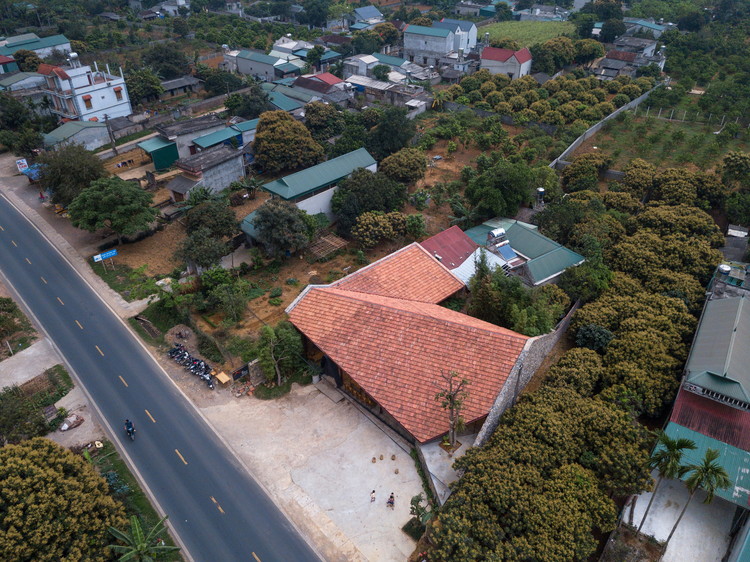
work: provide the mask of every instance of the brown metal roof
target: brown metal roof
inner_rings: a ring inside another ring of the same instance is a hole
[[[750,412],[721,403],[685,390],[680,389],[670,420],[682,426],[722,442],[746,451],[750,451]]]

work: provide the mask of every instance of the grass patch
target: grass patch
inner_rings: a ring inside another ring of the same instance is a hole
[[[154,132],[148,129],[146,129],[141,131],[130,134],[115,140],[115,146],[120,146],[129,142],[146,136]],[[110,143],[107,144],[95,150],[94,149],[94,153],[102,152],[111,149]]]
[[[36,332],[29,321],[14,301],[9,298],[2,297],[0,300],[0,346],[0,360],[5,357],[11,354],[9,348],[15,353],[28,347],[36,340]]]
[[[303,386],[312,383],[312,378],[310,374],[306,372],[301,372],[290,377],[280,386],[269,387],[265,385],[261,385],[256,388],[254,394],[257,398],[264,400],[274,399],[284,395],[290,392],[292,383],[297,383]]]
[[[176,308],[166,307],[162,301],[156,301],[147,306],[139,316],[142,316],[149,320],[161,333],[158,337],[152,337],[138,322],[135,318],[129,318],[128,321],[138,335],[147,343],[157,346],[166,343],[164,339],[164,334],[173,327],[178,324],[185,323],[185,318],[180,314]]]
[[[89,456],[93,463],[105,477],[110,484],[110,488],[113,493],[124,505],[128,516],[137,515],[140,519],[146,533],[161,519],[123,460],[119,456],[111,442],[104,440],[104,447]],[[159,560],[177,561],[184,560],[178,551],[161,556]],[[162,537],[167,545],[175,546],[172,538],[168,533],[164,533]]]
[[[249,362],[253,360],[257,357],[257,352],[255,344],[255,341],[236,336],[232,336],[226,345],[227,351],[233,355],[241,358],[243,362]]]
[[[491,24],[481,28],[482,34],[489,32],[490,36],[490,40],[498,40],[508,38],[515,40],[523,47],[528,47],[535,44],[542,43],[550,39],[567,34],[575,33],[575,26],[570,22],[551,22],[529,21],[507,21]]]
[[[123,264],[116,264],[113,266],[106,263],[106,270],[102,262],[94,262],[93,257],[88,259],[93,271],[101,278],[115,291],[128,301],[130,302],[142,297],[141,290],[151,279],[141,268],[135,270]]]
[[[424,533],[426,528],[416,517],[412,517],[401,529],[415,541],[418,542]]]
[[[221,352],[213,339],[203,332],[197,329],[194,329],[197,337],[198,349],[199,354],[212,362],[219,363],[223,362],[224,358]]]
[[[425,474],[416,449],[412,448],[409,455],[413,458],[417,472],[422,482],[423,489],[429,503],[433,506],[437,506],[439,505],[436,501],[429,483]]]

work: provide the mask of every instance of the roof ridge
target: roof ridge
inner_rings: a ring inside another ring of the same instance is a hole
[[[471,316],[451,310],[435,303],[405,299],[337,288],[330,286],[315,286],[314,288],[329,290],[324,292],[336,291],[335,294],[348,299],[366,303],[371,305],[398,311],[413,316],[428,317],[437,322],[461,327],[465,329],[473,329],[488,334],[505,336],[516,339],[528,340],[530,337],[500,326],[495,325]],[[374,302],[372,298],[406,303],[410,305],[437,307],[447,312],[449,316],[456,314],[469,319],[487,324],[488,329],[456,320],[451,320],[398,307],[393,303],[382,303]],[[370,298],[357,297],[358,295],[365,295]],[[498,330],[490,329],[490,326]]]
[[[722,370],[723,372],[721,376],[731,380],[735,380],[727,376],[729,366],[737,337],[737,330],[742,313],[743,307],[746,303],[744,294],[739,297],[740,298],[733,321],[732,335],[731,333],[729,344],[725,358],[724,364]],[[744,388],[742,388],[743,392],[747,393]],[[741,387],[743,386],[740,382]]]

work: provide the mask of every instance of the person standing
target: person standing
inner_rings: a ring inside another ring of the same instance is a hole
[[[371,503],[374,502],[375,502],[376,496],[375,490],[373,490],[370,495],[370,499]]]

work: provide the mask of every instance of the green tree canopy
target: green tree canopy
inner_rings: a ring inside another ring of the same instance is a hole
[[[131,101],[138,103],[148,99],[159,97],[164,91],[159,78],[152,69],[147,67],[128,71],[125,78],[128,92]]]
[[[389,105],[381,116],[376,126],[370,130],[365,141],[365,145],[369,152],[378,160],[382,159],[406,146],[410,139],[414,136],[416,128],[413,122],[406,117],[406,109]]]
[[[427,159],[424,152],[420,149],[416,148],[404,148],[385,158],[380,165],[379,170],[387,176],[396,181],[408,184],[414,183],[425,176],[427,168]]]
[[[269,382],[275,379],[278,385],[282,384],[284,380],[304,369],[306,365],[302,357],[303,351],[302,339],[300,334],[291,323],[285,321],[278,324],[275,328],[265,325],[261,330],[257,346],[258,357],[260,366]]]
[[[271,108],[268,95],[257,82],[252,82],[249,86],[250,92],[234,93],[230,94],[225,101],[224,105],[231,114],[248,119],[253,119],[257,118],[263,113]]]
[[[345,126],[345,120],[341,112],[337,110],[335,106],[318,101],[315,101],[305,106],[305,126],[310,132],[314,140],[319,143],[323,143],[332,137],[342,133]]]
[[[305,219],[306,213],[298,208],[292,203],[274,198],[263,204],[258,210],[253,222],[259,241],[270,255],[277,257],[283,257],[287,252],[294,253],[306,247],[310,242],[308,225]]]
[[[159,212],[152,207],[152,195],[134,183],[123,180],[117,177],[95,180],[72,201],[68,208],[72,223],[76,227],[92,232],[105,228],[109,228],[116,233],[121,243],[123,236],[133,235],[148,229]]]
[[[214,236],[209,228],[203,226],[191,232],[188,236],[179,246],[175,254],[177,258],[189,264],[194,264],[203,268],[208,268],[218,264],[221,258],[228,253],[229,249],[227,244],[222,240]]]
[[[67,144],[55,150],[44,152],[39,156],[38,161],[42,166],[40,185],[45,189],[49,189],[52,193],[52,201],[65,206],[69,205],[78,195],[94,181],[105,177],[106,173],[101,159],[78,144]]]
[[[324,150],[312,137],[307,128],[286,112],[282,111],[270,111],[262,114],[259,121],[253,146],[257,165],[266,172],[274,173],[308,167],[321,162],[324,157]]]
[[[142,66],[152,68],[155,73],[163,80],[167,80],[181,77],[188,73],[188,60],[178,45],[172,42],[166,42],[148,48],[143,54],[141,58],[141,62]]]
[[[0,512],[0,559],[40,561],[79,560],[105,561],[110,559],[107,530],[111,526],[121,526],[125,523],[123,507],[110,496],[106,481],[83,458],[45,438],[35,438],[16,445],[10,445],[0,448],[0,504],[3,508]]]
[[[238,222],[234,213],[225,200],[221,199],[215,199],[200,204],[189,211],[186,217],[186,226],[189,234],[201,228],[207,228],[213,237],[220,238],[232,236],[238,232]]]
[[[352,175],[339,183],[339,187],[332,199],[332,208],[338,219],[336,228],[341,235],[348,236],[358,216],[369,211],[391,212],[400,209],[406,201],[407,191],[405,186],[393,180],[379,172],[374,173],[362,168],[354,171]]]
[[[43,62],[41,58],[33,51],[22,49],[18,49],[13,55],[13,57],[17,63],[20,71],[25,72],[36,72],[38,68]]]

